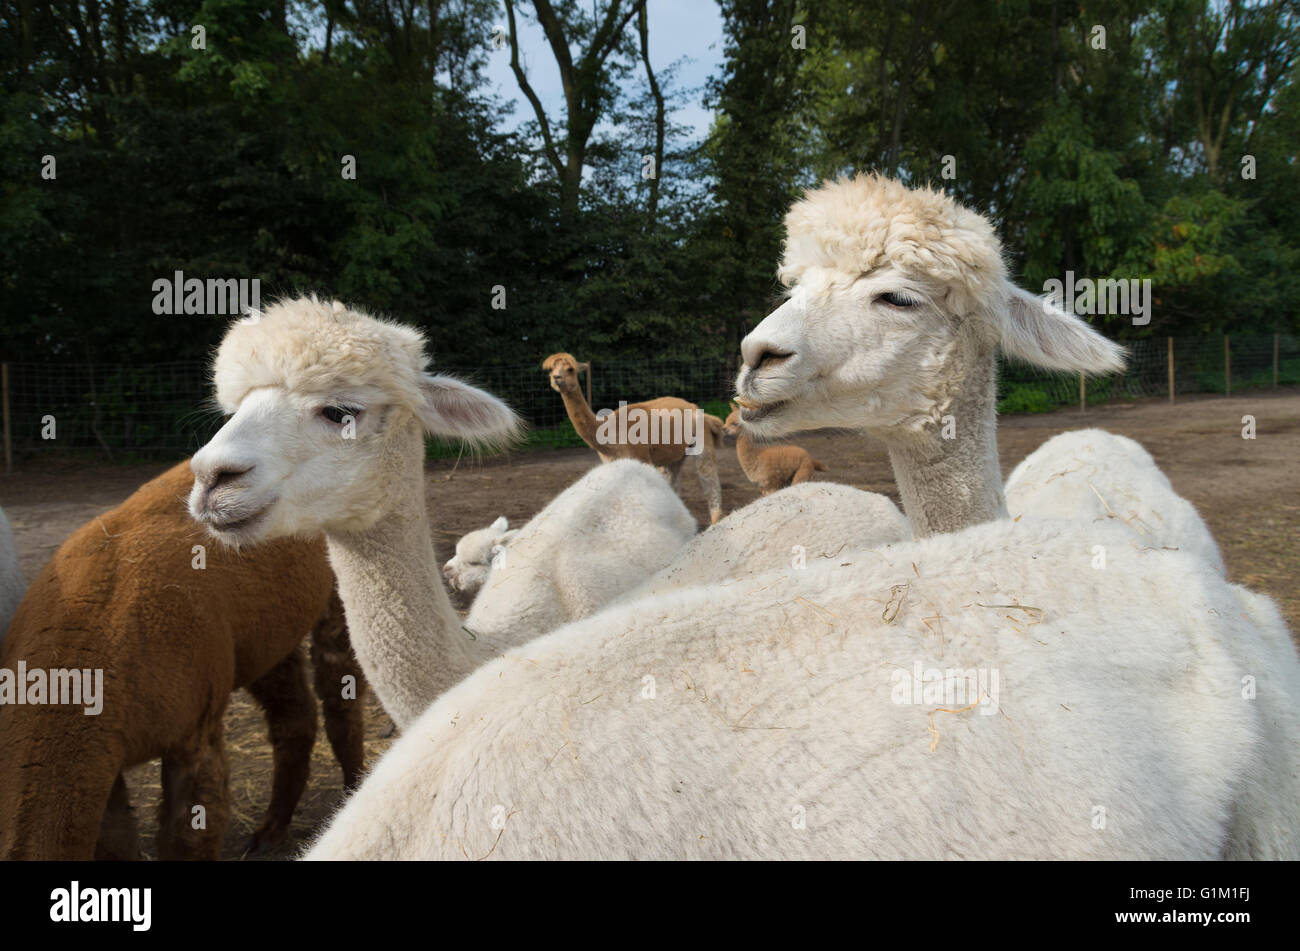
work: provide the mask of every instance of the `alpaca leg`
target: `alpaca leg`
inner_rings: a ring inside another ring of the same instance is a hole
[[[351,646],[342,606],[335,592],[325,615],[312,631],[310,641],[310,654],[314,672],[315,693],[322,703],[326,733],[336,758],[342,769],[345,788],[352,790],[359,784],[364,764],[364,733],[363,700],[367,685]]]
[[[669,482],[674,492],[680,494],[680,490],[682,471],[685,459],[684,458],[658,468]]]
[[[0,777],[0,860],[93,861],[106,810],[126,758],[119,722],[108,719],[121,711],[121,705],[111,709],[106,705],[101,716],[84,716],[81,709],[52,705],[0,707],[0,762],[5,772]]]
[[[162,759],[162,802],[160,807],[158,841],[159,857],[164,860],[187,859],[217,860],[219,856],[230,813],[227,764],[224,752],[222,715],[224,707],[193,739],[189,746],[166,753]]]
[[[304,653],[300,647],[248,687],[249,692],[262,708],[267,722],[273,753],[273,779],[270,803],[261,823],[252,836],[248,846],[250,852],[262,851],[282,841],[288,833],[293,812],[306,786],[316,731],[316,703],[306,681]]]
[[[723,516],[721,488],[717,468],[716,452],[712,444],[706,444],[697,459],[697,475],[702,491],[706,498],[710,515],[710,524],[716,524]]]
[[[812,478],[815,471],[815,463],[811,456],[807,456],[802,460],[790,482],[791,485],[802,483]]]
[[[138,827],[130,804],[129,795],[123,775],[119,772],[114,783],[101,824],[99,837],[95,850],[95,860],[100,861],[135,861],[142,857]]]

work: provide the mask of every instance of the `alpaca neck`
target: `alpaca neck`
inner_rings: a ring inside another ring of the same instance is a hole
[[[750,438],[742,433],[736,436],[736,448],[738,461],[746,475],[753,481],[758,472],[759,451]]]
[[[422,463],[423,440],[417,439],[396,458],[392,478],[386,482],[385,512],[370,528],[355,532],[327,534],[328,546],[355,653],[385,710],[402,729],[415,720],[438,696],[477,666],[472,647],[439,577],[426,509]]]
[[[598,420],[579,390],[575,388],[571,390],[562,390],[561,394],[566,410],[574,428],[581,439],[590,447],[599,451],[597,439]]]
[[[950,425],[929,426],[923,433],[889,437],[889,454],[905,511],[917,538],[954,531],[1007,516],[996,441],[996,363],[994,355],[973,347],[968,371],[961,375],[962,384],[941,415],[951,416]]]

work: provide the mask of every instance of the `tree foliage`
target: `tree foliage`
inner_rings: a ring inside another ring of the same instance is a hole
[[[173,276],[259,278],[265,296],[313,289],[425,326],[438,359],[450,364],[529,363],[558,348],[597,358],[669,356],[734,360],[740,338],[770,306],[784,210],[800,189],[828,176],[870,169],[940,186],[994,216],[1027,287],[1061,276],[1150,278],[1157,301],[1150,326],[1103,320],[1115,335],[1283,330],[1300,327],[1298,0],[1099,0],[1084,7],[1046,0],[970,4],[952,0],[719,0],[721,63],[704,90],[682,89],[675,68],[654,69],[675,38],[655,33],[655,0],[429,0],[54,0],[1,0],[0,263],[4,360],[123,361],[201,358],[220,337],[223,321],[152,313],[153,281]],[[549,114],[530,91],[528,69],[515,57],[526,122],[511,132],[507,107],[483,79],[489,57],[515,54],[494,32],[539,26],[564,83],[563,109]],[[713,113],[711,129],[697,142],[679,120],[681,107],[700,96]]]

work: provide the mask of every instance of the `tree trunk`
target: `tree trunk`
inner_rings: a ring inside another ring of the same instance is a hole
[[[659,193],[659,178],[663,169],[665,126],[665,107],[664,98],[653,71],[648,51],[648,18],[646,9],[643,4],[638,12],[638,29],[642,59],[644,64],[651,93],[655,103],[655,132],[654,175],[649,182],[648,227],[652,230],[656,224]]]

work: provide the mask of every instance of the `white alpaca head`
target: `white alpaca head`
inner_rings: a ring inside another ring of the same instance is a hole
[[[736,384],[746,430],[769,438],[802,429],[844,427],[886,432],[921,429],[937,421],[977,360],[989,365],[997,345],[1009,355],[1043,367],[1084,372],[1113,372],[1122,368],[1123,350],[1077,319],[1016,287],[1007,277],[1001,245],[989,221],[937,190],[912,188],[875,174],[825,184],[797,202],[786,216],[787,237],[779,277],[790,290],[787,301],[759,324],[741,343],[744,363]]]
[[[466,595],[474,595],[486,581],[498,554],[518,533],[518,529],[510,530],[505,516],[500,516],[488,527],[467,533],[457,543],[454,556],[443,565],[442,572],[450,588]]]
[[[518,417],[499,399],[451,378],[427,374],[423,337],[417,330],[311,297],[277,302],[257,317],[233,323],[219,348],[214,369],[217,402],[232,418],[190,461],[196,480],[190,496],[190,514],[225,542],[246,543],[286,535],[357,531],[371,527],[388,509],[410,463],[423,458],[422,432],[483,442],[508,439],[517,431]]]

